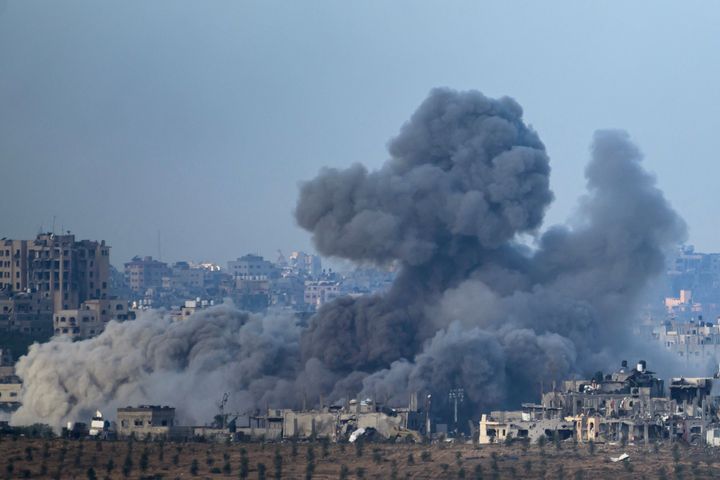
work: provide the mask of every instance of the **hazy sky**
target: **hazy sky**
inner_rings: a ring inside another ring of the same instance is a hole
[[[511,95],[523,105],[526,120],[538,131],[550,154],[555,202],[547,216],[548,223],[562,222],[572,211],[584,187],[583,171],[593,130],[611,127],[626,128],[645,153],[647,167],[658,175],[662,189],[690,225],[690,240],[699,250],[720,250],[720,224],[717,220],[719,164],[715,149],[720,105],[720,7],[713,2],[607,1],[484,2],[292,1],[69,1],[0,0],[0,237],[32,238],[40,228],[70,229],[82,238],[105,239],[112,245],[112,263],[119,265],[135,254],[157,256],[160,231],[163,259],[226,261],[251,251],[275,258],[275,250],[310,249],[309,235],[297,227],[292,216],[300,180],[312,178],[323,165],[343,167],[357,161],[376,168],[387,158],[385,145],[433,86],[480,90],[490,96]]]

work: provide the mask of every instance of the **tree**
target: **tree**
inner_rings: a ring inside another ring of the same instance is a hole
[[[363,456],[363,441],[360,437],[355,441],[356,455],[359,458]]]
[[[140,469],[144,472],[146,471],[149,465],[149,456],[147,448],[145,448],[142,453],[141,456],[139,463]]]
[[[349,470],[347,466],[343,464],[342,464],[340,468],[339,476],[339,480],[347,480],[349,477]]]
[[[283,459],[279,448],[276,448],[274,457],[273,461],[274,465],[274,479],[279,480],[282,478],[282,471]]]
[[[672,449],[672,454],[673,460],[676,464],[680,461],[681,457],[678,443],[674,443]]]
[[[476,464],[475,468],[474,469],[474,476],[475,480],[482,480],[483,478],[483,469],[481,464]]]
[[[199,466],[197,459],[193,459],[191,465],[190,469],[190,473],[194,476],[196,476],[198,474]]]
[[[382,453],[380,449],[379,448],[375,448],[373,449],[372,458],[374,463],[379,464],[382,462]]]
[[[106,471],[109,477],[115,467],[115,464],[112,458],[109,458],[107,463],[106,464]]]
[[[306,474],[305,476],[306,480],[311,480],[315,469],[315,458],[314,449],[309,445],[307,452],[306,458],[307,458],[306,470]]]
[[[123,466],[123,474],[126,478],[127,477],[129,476],[132,470],[133,464],[130,452],[127,453]]]
[[[249,461],[247,455],[247,451],[243,448],[241,451],[241,455],[239,475],[240,479],[247,479],[249,474]]]
[[[258,480],[265,480],[266,478],[266,467],[264,463],[258,463],[257,467],[258,473]]]
[[[86,473],[88,480],[96,480],[97,478],[96,473],[93,467],[90,467],[87,471]]]
[[[356,475],[358,479],[362,479],[365,478],[365,469],[362,467],[358,467],[356,470]]]

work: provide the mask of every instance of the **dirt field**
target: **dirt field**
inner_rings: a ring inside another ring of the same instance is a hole
[[[601,478],[624,479],[720,478],[720,451],[693,447],[662,445],[656,447],[596,445],[593,452],[587,445],[561,444],[559,451],[556,445],[548,444],[544,448],[496,445],[479,447],[471,445],[412,445],[364,444],[360,452],[355,445],[324,445],[320,443],[244,444],[227,445],[203,443],[153,443],[114,441],[13,439],[5,437],[0,440],[0,478],[57,478],[61,479],[110,478],[152,479],[227,478],[276,479],[276,463],[282,462],[282,479],[336,479],[340,478],[393,479],[453,479],[457,478],[478,479],[560,479]],[[613,463],[608,458],[625,452],[630,455],[629,461]],[[313,466],[311,478],[306,476],[309,462]],[[243,477],[243,462],[247,467],[247,476]],[[265,476],[260,472],[265,465]]]

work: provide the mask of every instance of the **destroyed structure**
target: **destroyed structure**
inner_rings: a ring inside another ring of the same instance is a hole
[[[712,378],[672,378],[669,387],[669,396],[665,393],[664,382],[647,370],[646,361],[641,361],[632,369],[623,361],[620,370],[608,375],[598,372],[592,379],[564,381],[561,388],[544,393],[540,404],[523,404],[521,411],[498,411],[481,417],[479,439],[481,444],[523,439],[535,442],[541,437],[566,439],[573,438],[580,442],[604,442],[609,441],[646,442],[667,439],[673,441],[681,439],[691,443],[700,443],[716,433],[720,444],[720,430],[714,430],[720,423],[717,397],[711,397]]]
[[[178,440],[202,437],[219,440],[233,439],[238,440],[326,439],[334,442],[350,439],[354,432],[354,439],[361,435],[376,436],[382,439],[409,442],[420,442],[429,422],[426,414],[418,409],[416,397],[414,394],[408,408],[392,409],[378,405],[371,400],[352,400],[343,406],[330,406],[315,410],[299,411],[288,409],[269,409],[263,414],[248,415],[234,414],[219,415],[218,424],[213,426],[179,426],[175,420],[175,409],[168,407],[146,406],[119,408],[117,414],[117,435],[121,438],[155,439],[164,438]]]

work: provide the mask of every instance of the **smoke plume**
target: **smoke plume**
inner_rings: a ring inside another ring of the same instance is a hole
[[[254,316],[224,305],[197,312],[187,320],[177,321],[159,311],[142,312],[135,321],[109,323],[101,335],[84,341],[74,342],[56,339],[44,344],[35,344],[17,365],[17,373],[25,380],[21,407],[13,416],[13,422],[22,424],[42,421],[56,427],[68,421],[86,421],[98,407],[113,417],[115,407],[151,403],[177,406],[186,421],[203,424],[217,413],[217,403],[225,392],[233,392],[232,407],[244,411],[271,399],[272,391],[284,380],[294,380],[298,362],[298,346],[300,331],[293,318],[280,316]]]
[[[521,107],[511,98],[489,99],[480,93],[435,89],[388,145],[390,159],[376,172],[357,164],[343,170],[326,168],[314,179],[302,185],[295,213],[298,223],[310,232],[319,253],[363,263],[398,263],[401,269],[392,288],[385,294],[337,300],[322,307],[305,328],[297,327],[291,318],[251,316],[222,306],[177,323],[159,314],[146,314],[133,322],[113,323],[97,338],[75,343],[57,341],[33,347],[17,368],[26,383],[22,406],[12,421],[27,422],[39,419],[53,423],[83,414],[97,407],[112,407],[129,403],[172,403],[194,419],[210,418],[214,408],[207,395],[230,390],[238,408],[296,406],[302,398],[334,400],[357,394],[398,403],[407,401],[409,392],[426,391],[445,395],[449,389],[462,387],[473,412],[535,399],[541,383],[614,365],[618,355],[633,353],[629,330],[642,291],[664,267],[664,251],[684,239],[685,227],[641,164],[641,154],[623,131],[599,131],[595,136],[586,173],[587,191],[570,223],[541,230],[544,213],[554,197],[549,187],[549,159],[538,135],[523,122]],[[518,243],[519,234],[533,239],[530,245]]]

